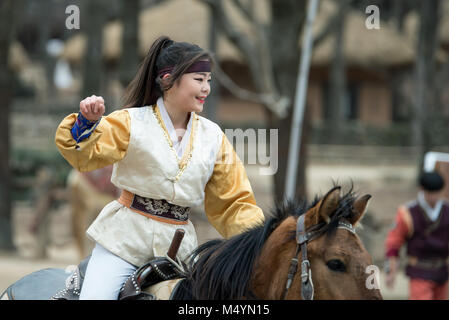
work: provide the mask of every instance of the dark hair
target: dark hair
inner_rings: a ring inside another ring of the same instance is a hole
[[[432,192],[439,191],[444,188],[444,180],[439,173],[435,172],[422,172],[419,178],[419,184],[424,190]]]
[[[163,91],[170,89],[181,77],[192,64],[200,60],[207,60],[213,63],[212,55],[207,51],[194,44],[183,42],[175,42],[166,36],[162,36],[155,40],[141,64],[135,77],[130,83],[126,89],[123,100],[125,108],[138,107],[155,104],[157,100],[163,93]],[[159,71],[168,67],[174,67],[168,82],[163,85],[161,79],[158,75]]]

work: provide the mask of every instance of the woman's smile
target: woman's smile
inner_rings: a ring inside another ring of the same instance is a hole
[[[204,104],[205,100],[207,96],[199,96],[201,97],[196,97],[197,100],[202,104]]]

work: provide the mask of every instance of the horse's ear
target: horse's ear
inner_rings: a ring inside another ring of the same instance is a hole
[[[330,221],[330,215],[334,212],[338,205],[340,198],[340,194],[341,188],[342,187],[338,186],[330,190],[323,198],[320,203],[318,211],[317,222],[322,221],[329,223]]]
[[[354,225],[359,221],[360,221],[362,217],[366,211],[370,200],[372,196],[368,194],[366,194],[355,201],[353,205],[354,209],[354,215],[349,219],[348,219],[351,224]]]

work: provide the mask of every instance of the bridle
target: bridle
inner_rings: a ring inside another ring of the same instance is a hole
[[[307,256],[307,244],[325,233],[328,229],[328,224],[323,222],[313,226],[307,230],[305,228],[305,213],[297,219],[296,238],[296,243],[297,243],[295,256],[291,260],[289,271],[287,278],[287,282],[285,290],[282,297],[284,300],[296,274],[298,265],[298,256],[300,250],[301,252],[301,295],[303,300],[313,300],[314,292],[314,288],[312,278],[310,262]],[[355,235],[355,230],[352,224],[342,217],[338,222],[337,228],[346,229]]]

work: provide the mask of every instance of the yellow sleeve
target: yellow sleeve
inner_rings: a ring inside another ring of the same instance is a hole
[[[117,110],[107,116],[103,117],[91,136],[77,143],[72,137],[71,130],[77,118],[77,114],[73,113],[63,119],[56,130],[55,143],[63,157],[76,169],[83,172],[95,170],[114,163],[122,159],[126,155],[130,137],[130,120],[129,113],[125,110]]]
[[[264,222],[264,215],[262,211],[256,204],[255,198],[243,164],[235,152],[232,145],[223,133],[223,140],[220,152],[214,167],[213,173],[205,188],[205,200],[204,202],[206,215],[213,226],[224,238],[228,238]]]

